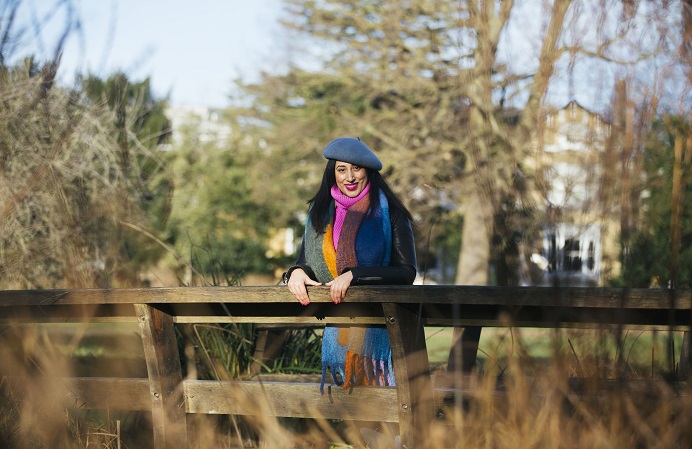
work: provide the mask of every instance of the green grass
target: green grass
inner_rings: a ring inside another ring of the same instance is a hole
[[[671,346],[668,331],[657,331],[627,330],[622,333],[619,346],[615,332],[606,330],[516,328],[483,328],[479,345],[478,364],[485,367],[491,361],[501,371],[506,368],[506,361],[511,353],[540,365],[548,362],[555,354],[563,354],[575,367],[575,375],[579,366],[583,374],[594,372],[594,365],[598,363],[601,368],[609,364],[614,365],[617,360],[621,358],[624,368],[638,377],[652,377],[662,372],[671,371],[679,360],[683,332],[674,332]],[[453,329],[430,327],[426,329],[426,341],[430,363],[433,368],[446,364],[451,344]]]
[[[425,329],[426,343],[429,361],[432,367],[446,364],[450,349],[452,340],[453,328],[435,327],[426,327]]]

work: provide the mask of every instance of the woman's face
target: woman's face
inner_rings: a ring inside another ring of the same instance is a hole
[[[335,172],[336,184],[340,191],[345,195],[352,198],[357,197],[363,190],[366,186],[368,181],[368,176],[365,168],[342,161],[337,161],[335,167]]]

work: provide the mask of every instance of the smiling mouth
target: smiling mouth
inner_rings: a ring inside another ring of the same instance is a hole
[[[354,191],[358,188],[358,184],[345,184],[345,188],[350,191]]]

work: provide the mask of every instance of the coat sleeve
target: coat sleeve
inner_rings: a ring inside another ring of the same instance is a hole
[[[343,271],[352,271],[353,277],[352,285],[411,285],[415,280],[417,268],[414,238],[411,223],[404,214],[399,211],[391,211],[392,229],[392,252],[389,266],[381,267],[353,267]]]
[[[287,284],[293,271],[298,268],[300,268],[313,280],[317,281],[317,278],[313,270],[307,263],[305,255],[305,242],[303,238],[301,245],[299,254],[295,264],[288,269],[282,276],[282,280],[283,284]]]

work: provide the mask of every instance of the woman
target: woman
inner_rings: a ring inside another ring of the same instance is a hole
[[[323,154],[328,160],[319,189],[311,201],[304,236],[297,263],[284,274],[284,280],[291,292],[302,305],[310,304],[307,286],[329,285],[331,299],[336,305],[343,301],[350,285],[412,284],[416,275],[416,261],[411,214],[391,190],[379,172],[382,168],[381,160],[358,138],[337,138],[324,148]],[[349,327],[327,326],[324,331],[322,353],[322,393],[327,369],[331,371],[335,383],[346,388],[356,385],[394,385],[390,344],[385,326]]]

